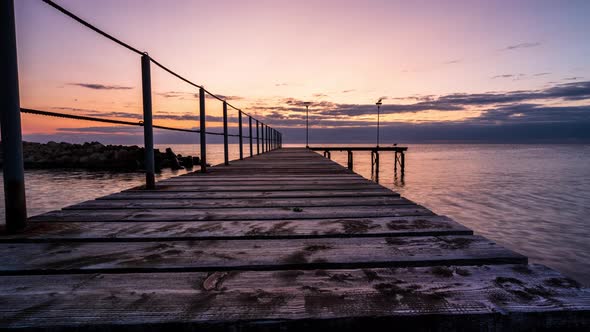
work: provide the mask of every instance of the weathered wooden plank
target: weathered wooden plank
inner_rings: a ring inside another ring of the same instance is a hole
[[[0,274],[30,274],[73,273],[175,271],[246,270],[312,269],[323,268],[357,268],[395,266],[464,265],[509,263],[526,263],[526,257],[505,249],[480,236],[425,236],[421,237],[388,237],[299,239],[229,240],[130,242],[81,242],[17,243],[0,243]]]
[[[248,208],[273,207],[277,208],[288,207],[292,208],[297,207],[361,206],[409,205],[414,203],[404,198],[392,196],[383,196],[379,197],[335,197],[313,198],[293,198],[289,199],[269,198],[212,199],[190,200],[183,199],[159,201],[156,205],[152,200],[139,199],[119,200],[96,200],[84,202],[63,208],[66,210],[89,210],[112,209],[172,209],[197,208],[204,209],[227,208]]]
[[[253,181],[246,181],[237,183],[233,182],[224,182],[220,183],[216,182],[197,182],[159,181],[157,189],[165,190],[166,188],[177,189],[194,188],[203,190],[214,191],[216,187],[221,191],[227,191],[236,188],[235,190],[256,190],[259,188],[266,190],[275,188],[279,190],[283,190],[293,188],[293,190],[301,190],[304,188],[308,188],[312,190],[323,189],[329,190],[342,188],[346,189],[367,188],[380,188],[378,184],[368,181],[354,181],[332,182],[310,181],[306,182],[292,181],[259,182]]]
[[[160,184],[165,185],[209,185],[207,186],[216,185],[222,186],[235,185],[240,185],[244,186],[249,185],[267,185],[271,184],[278,185],[341,185],[353,184],[356,185],[369,184],[374,186],[375,183],[365,179],[332,179],[328,180],[318,179],[267,179],[263,180],[249,179],[243,179],[239,181],[231,180],[233,181],[228,181],[221,179],[217,179],[211,180],[207,178],[198,178],[194,179],[186,178],[182,179],[172,178],[157,182]]]
[[[233,199],[242,198],[246,199],[251,198],[297,198],[315,198],[338,197],[379,197],[386,196],[399,197],[399,194],[386,189],[381,189],[377,188],[368,190],[343,190],[321,191],[261,191],[207,192],[188,192],[158,191],[140,190],[126,191],[98,198],[98,200],[107,199],[156,199],[160,200],[169,199],[215,199],[222,198]]]
[[[446,217],[438,216],[425,216],[421,217],[397,217],[293,220],[262,220],[183,222],[134,222],[31,222],[24,234],[2,235],[0,242],[49,241],[61,240],[68,241],[145,241],[186,239],[184,240],[221,239],[307,238],[316,237],[390,236],[427,236],[450,235],[473,235],[471,230]]]
[[[255,190],[262,191],[315,191],[340,190],[344,190],[383,189],[381,186],[374,183],[364,184],[332,184],[310,185],[276,185],[272,184],[256,185],[243,186],[241,185],[233,185],[219,186],[215,185],[207,186],[208,185],[199,186],[187,184],[169,184],[171,183],[161,184],[157,183],[156,186],[156,190],[163,191],[177,191],[182,192],[186,191],[213,192],[246,191],[251,191]],[[136,188],[125,191],[136,190],[143,190],[145,189]]]
[[[257,329],[289,331],[356,331],[360,330],[391,331],[392,327],[410,331],[476,330],[481,331],[546,330],[582,330],[590,325],[590,292],[562,275],[539,265],[498,265],[494,266],[461,266],[350,270],[270,271],[217,272],[27,276],[0,276],[0,297],[3,301],[0,322],[2,328],[30,328],[41,327],[57,331],[67,328],[98,330],[106,325],[110,329],[153,331],[188,330],[252,330]]]
[[[344,218],[386,217],[403,216],[420,216],[435,215],[429,210],[417,205],[391,205],[387,206],[341,206],[335,207],[279,208],[253,207],[248,209],[238,208],[213,209],[209,210],[197,209],[159,209],[97,210],[90,212],[83,210],[66,210],[54,211],[29,218],[33,221],[144,221],[191,221],[234,220],[276,220],[299,219]]]

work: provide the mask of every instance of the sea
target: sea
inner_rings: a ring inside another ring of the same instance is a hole
[[[529,257],[531,263],[545,264],[590,287],[590,145],[546,144],[541,145],[483,144],[407,144],[405,177],[394,173],[394,153],[380,153],[380,183],[407,198],[430,209],[438,214],[448,216],[488,238],[506,247]],[[35,215],[116,192],[142,184],[144,180],[144,173],[67,170],[26,170],[27,203],[29,215]],[[367,178],[371,178],[371,153],[356,152],[354,156],[354,171]],[[176,144],[155,145],[162,150],[170,146],[176,154],[198,155],[199,145]],[[223,145],[209,144],[207,158],[212,165],[223,163]],[[156,179],[163,179],[182,174],[188,170],[173,171],[165,169]],[[345,166],[347,161],[346,153],[332,152],[332,159]],[[230,145],[230,159],[238,158],[238,145]],[[4,219],[4,196],[0,190],[0,220]],[[249,156],[249,147],[245,146],[245,155]]]

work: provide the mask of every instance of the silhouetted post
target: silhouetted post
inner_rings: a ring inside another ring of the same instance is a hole
[[[403,152],[400,153],[401,160],[401,164],[400,166],[401,170],[401,174],[402,178],[403,178],[405,171],[405,153]]]
[[[252,117],[250,116],[248,116],[249,122],[249,145],[250,157],[254,156],[253,155],[253,145],[252,128]]]
[[[201,159],[200,157],[201,165],[201,172],[204,173],[207,171],[206,160],[206,123],[205,100],[205,92],[203,86],[199,90],[199,95],[200,117],[199,115],[200,123],[200,145]]]
[[[229,161],[228,140],[228,131],[227,110],[227,103],[225,100],[223,103],[223,124],[224,144],[224,163],[226,166],[229,165]]]
[[[3,168],[6,226],[7,231],[13,232],[23,229],[26,225],[27,215],[24,176],[23,155],[20,110],[17,55],[15,27],[14,6],[13,0],[2,0],[0,6],[0,77],[5,83],[0,91],[1,133],[3,152]]]
[[[376,104],[378,108],[377,126],[377,145],[375,146],[379,147],[380,139],[380,134],[379,136],[380,128],[380,107],[382,104],[382,99],[379,99],[379,100]]]
[[[379,181],[379,151],[377,150],[373,150],[371,153],[372,157],[371,168],[372,171],[371,171],[374,181],[378,183]]]
[[[396,150],[394,153],[394,174],[398,173],[397,172],[398,155],[398,153]]]
[[[306,102],[305,104],[306,108],[306,148],[309,148],[308,136],[309,122],[309,103]]]
[[[153,130],[152,103],[151,88],[150,56],[145,52],[141,58],[142,82],[143,115],[144,138],[145,158],[146,184],[146,189],[155,189],[155,168],[154,153]]]
[[[348,169],[352,171],[353,169],[353,152],[350,150],[346,151],[348,152]]]
[[[261,124],[261,145],[262,153],[266,152],[265,151],[265,132],[264,134],[265,128],[265,126],[262,122]]]
[[[257,133],[256,140],[256,144],[257,148],[256,150],[258,156],[260,153],[260,138],[259,122],[260,121],[256,120],[256,135]]]
[[[243,137],[242,118],[242,112],[238,110],[239,131],[239,159],[242,160],[243,160]]]

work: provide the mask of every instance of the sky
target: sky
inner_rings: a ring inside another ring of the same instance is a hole
[[[590,142],[590,43],[586,34],[590,29],[590,1],[502,1],[377,1],[307,1],[253,1],[55,0],[59,5],[140,50],[148,52],[154,59],[284,133],[284,143],[302,143],[305,138],[305,102],[310,102],[310,141],[320,143],[375,143],[377,114],[376,100],[383,99],[380,115],[382,144],[424,142]],[[21,107],[57,112],[138,121],[142,119],[140,56],[87,29],[39,0],[19,0],[15,2],[19,64]],[[77,142],[96,140],[108,143],[142,143],[141,129],[23,114],[23,139],[35,141],[55,140]],[[152,65],[152,89],[155,124],[185,128],[198,128],[198,90]],[[197,134],[156,131],[156,143],[190,143],[198,141]],[[209,130],[221,131],[221,102],[209,97],[206,103]],[[230,110],[230,132],[237,132],[237,113]]]

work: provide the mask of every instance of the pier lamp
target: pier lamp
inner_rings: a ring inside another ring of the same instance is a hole
[[[305,102],[304,104],[306,108],[306,148],[309,148],[308,140],[308,136],[309,120],[309,108],[310,102]]]
[[[382,104],[382,98],[381,98],[376,102],[378,114],[377,121],[377,147],[379,147],[380,137],[379,138],[380,122],[380,108]]]

